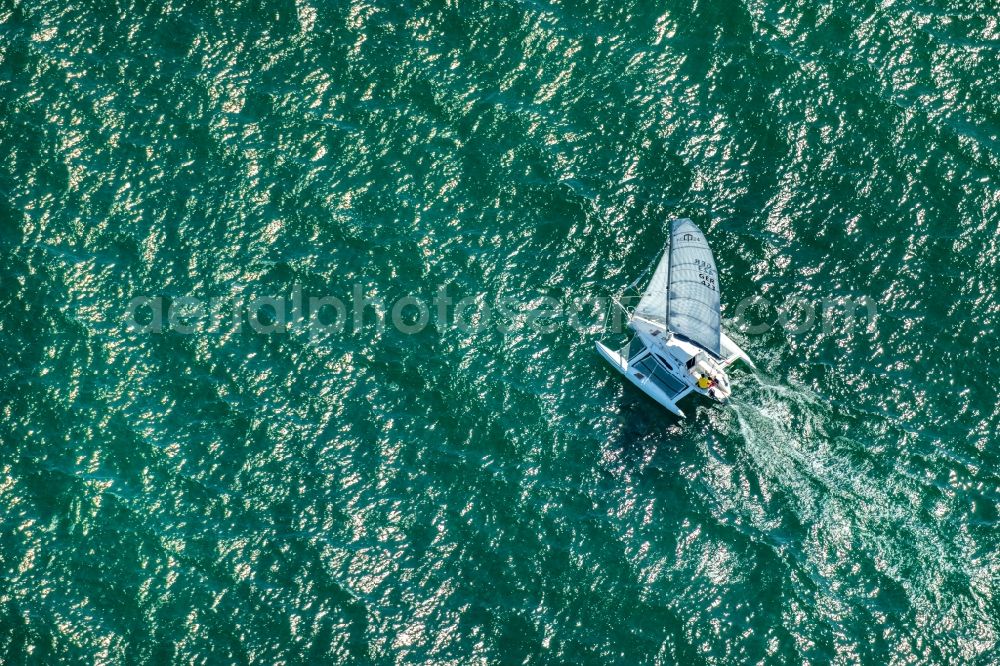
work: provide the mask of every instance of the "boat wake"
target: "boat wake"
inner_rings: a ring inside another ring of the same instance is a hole
[[[944,626],[969,626],[968,618],[979,616],[978,626],[983,629],[991,624],[977,594],[954,595],[955,589],[976,590],[989,578],[988,562],[973,563],[953,557],[954,545],[944,538],[947,517],[954,499],[928,490],[928,480],[906,473],[898,431],[891,426],[859,430],[856,416],[805,387],[776,383],[755,375],[731,402],[741,438],[740,475],[760,491],[740,499],[750,506],[729,505],[741,522],[773,547],[809,584],[797,591],[811,598],[819,620],[832,629],[852,614],[868,615],[873,626],[892,613],[909,618],[913,634],[897,638],[909,646],[915,641],[950,642],[959,652],[973,657],[980,651],[982,636],[946,634]]]

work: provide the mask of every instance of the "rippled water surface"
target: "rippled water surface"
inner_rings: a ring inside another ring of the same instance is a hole
[[[708,663],[993,663],[1000,659],[997,294],[1000,272],[1000,14],[994,1],[646,0],[385,2],[0,1],[0,661],[7,663]],[[593,353],[594,334],[552,317],[549,325],[459,328],[434,322],[412,336],[369,320],[361,332],[258,334],[251,330],[139,333],[124,324],[130,299],[262,295],[351,296],[384,300],[444,292],[489,307],[509,298],[526,310],[552,299],[611,294],[638,276],[663,246],[665,220],[690,216],[705,230],[717,255],[727,318],[745,298],[755,302],[732,330],[763,372],[734,371],[735,403],[728,409],[691,399],[680,422],[628,385]],[[873,325],[777,326],[753,335],[738,324],[772,322],[791,297],[814,303],[867,297],[878,306]]]

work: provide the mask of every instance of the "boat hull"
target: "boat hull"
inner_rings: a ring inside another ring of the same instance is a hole
[[[737,343],[730,338],[723,330],[721,333],[721,346],[724,358],[726,359],[726,366],[737,360],[741,360],[747,364],[755,372],[757,368],[746,352],[739,347]]]
[[[685,414],[670,397],[651,382],[647,381],[645,377],[633,369],[629,368],[627,360],[616,351],[611,349],[599,342],[595,342],[598,353],[615,369],[627,378],[638,388],[661,405],[679,417],[685,418]]]

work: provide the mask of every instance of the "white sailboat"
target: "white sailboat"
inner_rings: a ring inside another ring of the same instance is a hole
[[[690,393],[696,392],[723,403],[731,396],[731,387],[726,368],[740,358],[756,370],[748,355],[721,330],[719,282],[713,255],[703,234],[689,218],[671,221],[668,247],[664,252],[648,285],[635,309],[630,312],[617,298],[614,303],[628,315],[628,326],[634,334],[629,343],[616,351],[597,341],[597,350],[611,365],[652,398],[678,416],[685,417],[677,403]]]

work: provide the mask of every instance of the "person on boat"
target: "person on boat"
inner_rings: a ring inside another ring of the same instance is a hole
[[[698,378],[697,383],[698,387],[703,390],[706,390],[714,386],[715,382],[706,375],[703,375]]]

